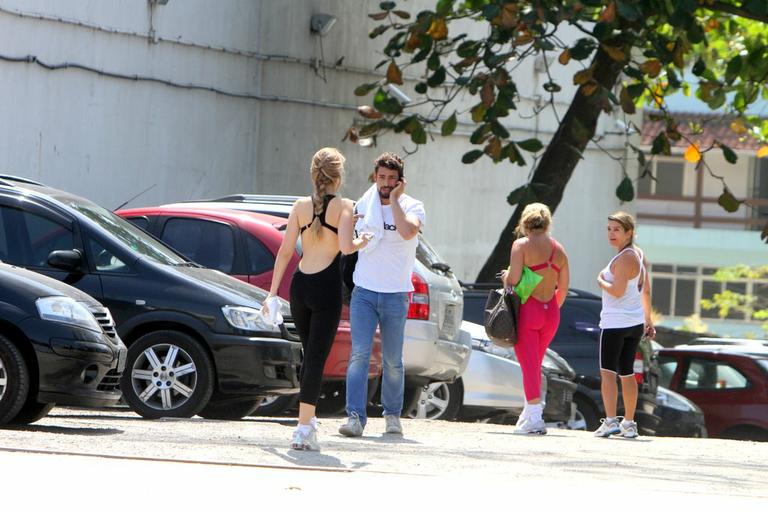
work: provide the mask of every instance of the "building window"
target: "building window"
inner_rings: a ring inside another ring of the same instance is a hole
[[[729,290],[739,294],[744,294],[759,297],[761,302],[768,300],[768,279],[751,280],[747,279],[739,279],[728,282],[715,281],[712,276],[718,270],[714,267],[690,266],[681,266],[665,264],[653,264],[651,268],[652,292],[652,302],[653,308],[665,316],[676,317],[686,317],[697,313],[701,318],[719,319],[718,309],[704,309],[701,305],[701,299],[712,299],[714,295]],[[731,309],[725,319],[743,321],[753,321],[749,312]]]
[[[684,189],[684,176],[685,162],[682,158],[668,159],[657,159],[653,160],[650,173],[639,179],[637,186],[639,195],[644,195],[649,196],[654,195],[672,197],[682,197]]]

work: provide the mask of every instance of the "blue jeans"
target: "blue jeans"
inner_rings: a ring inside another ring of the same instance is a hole
[[[355,412],[364,426],[367,419],[366,413],[368,374],[373,340],[377,325],[381,328],[383,367],[381,389],[382,404],[384,408],[383,414],[400,416],[403,405],[404,383],[403,348],[405,323],[408,309],[408,292],[380,293],[356,286],[351,294],[350,313],[352,349],[347,372],[346,389],[346,409],[348,416]]]

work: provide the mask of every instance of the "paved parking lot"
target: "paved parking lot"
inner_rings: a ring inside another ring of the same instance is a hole
[[[281,418],[252,418],[236,422],[189,419],[144,420],[127,410],[102,411],[56,408],[46,419],[25,428],[0,430],[0,464],[3,490],[19,491],[50,473],[49,488],[83,489],[84,475],[102,475],[158,493],[165,485],[178,502],[189,500],[193,504],[216,503],[221,491],[231,498],[246,500],[257,495],[310,501],[322,496],[336,496],[335,505],[358,493],[383,499],[391,492],[401,501],[448,504],[492,494],[503,495],[514,502],[520,495],[550,500],[571,499],[585,505],[602,507],[607,499],[624,500],[632,508],[642,494],[684,504],[735,504],[757,510],[768,496],[768,443],[643,437],[637,440],[595,439],[590,433],[553,430],[544,437],[514,436],[510,426],[484,424],[404,420],[405,437],[384,435],[382,419],[371,419],[362,439],[347,439],[335,432],[343,418],[321,419],[322,453],[289,451],[287,445],[294,421]],[[40,494],[39,499],[59,499],[55,493]]]

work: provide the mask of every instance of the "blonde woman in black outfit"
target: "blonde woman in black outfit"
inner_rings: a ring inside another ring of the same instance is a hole
[[[352,240],[353,202],[337,196],[343,180],[345,158],[336,148],[323,148],[313,156],[310,169],[313,186],[313,195],[297,200],[291,210],[284,238],[276,258],[268,300],[276,294],[299,237],[302,242],[302,258],[293,277],[290,292],[290,308],[304,351],[300,380],[299,421],[291,442],[291,448],[299,450],[319,450],[315,412],[322,382],[323,369],[339,323],[342,304],[342,283],[340,269],[340,247],[346,248],[345,254],[365,246],[365,240]]]

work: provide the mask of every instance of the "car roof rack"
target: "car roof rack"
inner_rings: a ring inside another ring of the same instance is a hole
[[[15,175],[0,174],[0,180],[7,181],[11,181],[28,184],[40,186],[45,186],[44,184],[24,177],[15,176]],[[12,185],[10,182],[8,185]]]
[[[205,200],[209,202],[255,202],[280,203],[293,204],[300,196],[286,195],[272,195],[250,194],[234,194],[226,196],[213,199]]]

